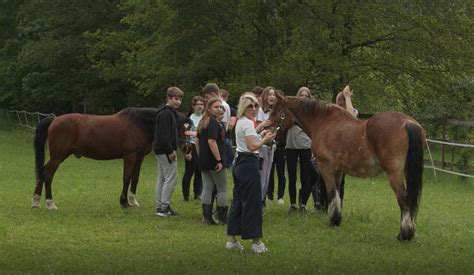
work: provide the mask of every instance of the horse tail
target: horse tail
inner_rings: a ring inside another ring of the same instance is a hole
[[[408,151],[405,166],[405,173],[407,193],[407,200],[411,215],[414,220],[417,212],[422,190],[423,161],[424,160],[423,155],[424,151],[423,147],[425,140],[423,130],[419,125],[412,123],[407,123],[405,127],[408,135]]]
[[[41,180],[42,178],[45,159],[45,144],[48,137],[48,129],[55,117],[53,116],[48,116],[40,121],[36,129],[34,139],[35,161],[35,165],[36,179]]]

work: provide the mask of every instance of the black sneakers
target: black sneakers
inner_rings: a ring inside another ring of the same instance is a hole
[[[177,213],[172,210],[170,206],[168,206],[165,210],[158,208],[156,212],[156,215],[162,217],[168,217],[177,215]]]
[[[292,204],[291,203],[289,210],[290,214],[292,212],[296,212],[298,209],[296,205]]]

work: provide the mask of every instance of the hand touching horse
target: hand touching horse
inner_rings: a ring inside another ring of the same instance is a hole
[[[390,112],[376,114],[368,120],[362,121],[355,118],[345,110],[335,105],[310,99],[301,99],[294,97],[284,97],[278,96],[278,102],[274,108],[271,117],[274,126],[280,126],[281,130],[288,129],[296,122],[308,134],[312,141],[312,150],[316,157],[322,175],[325,181],[329,205],[329,217],[331,226],[338,226],[341,221],[341,202],[339,194],[339,187],[343,173],[358,177],[374,176],[382,172],[386,173],[391,187],[395,193],[401,213],[399,240],[411,240],[415,233],[415,220],[422,188],[423,158],[423,146],[425,142],[424,130],[416,120],[402,113]],[[404,182],[406,178],[406,188]]]
[[[141,165],[144,158],[152,149],[155,122],[159,109],[151,108],[126,108],[115,114],[107,115],[68,114],[57,117],[48,117],[40,121],[37,127],[34,140],[36,167],[36,186],[32,201],[32,208],[39,208],[43,184],[46,191],[46,205],[48,209],[57,209],[52,199],[52,193],[51,186],[54,175],[59,166],[69,155],[73,154],[79,158],[83,156],[98,160],[107,160],[123,158],[124,162],[123,177],[123,187],[119,201],[123,208],[133,206],[138,208],[139,204],[136,199],[136,192]],[[178,113],[177,126],[180,140],[184,139],[185,126],[191,122],[184,114]],[[47,139],[48,140],[50,159],[44,166],[45,156],[45,145]]]

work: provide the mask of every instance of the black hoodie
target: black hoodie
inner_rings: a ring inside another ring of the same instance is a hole
[[[156,155],[164,154],[168,155],[177,149],[177,111],[166,105],[158,111],[156,118],[154,135],[153,144],[153,150]]]

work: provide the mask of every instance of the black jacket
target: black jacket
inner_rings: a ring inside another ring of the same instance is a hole
[[[178,138],[177,131],[177,112],[169,106],[163,106],[158,112],[156,118],[154,134],[153,143],[153,147],[154,153],[158,155],[163,154],[170,154],[177,149],[177,142]]]

